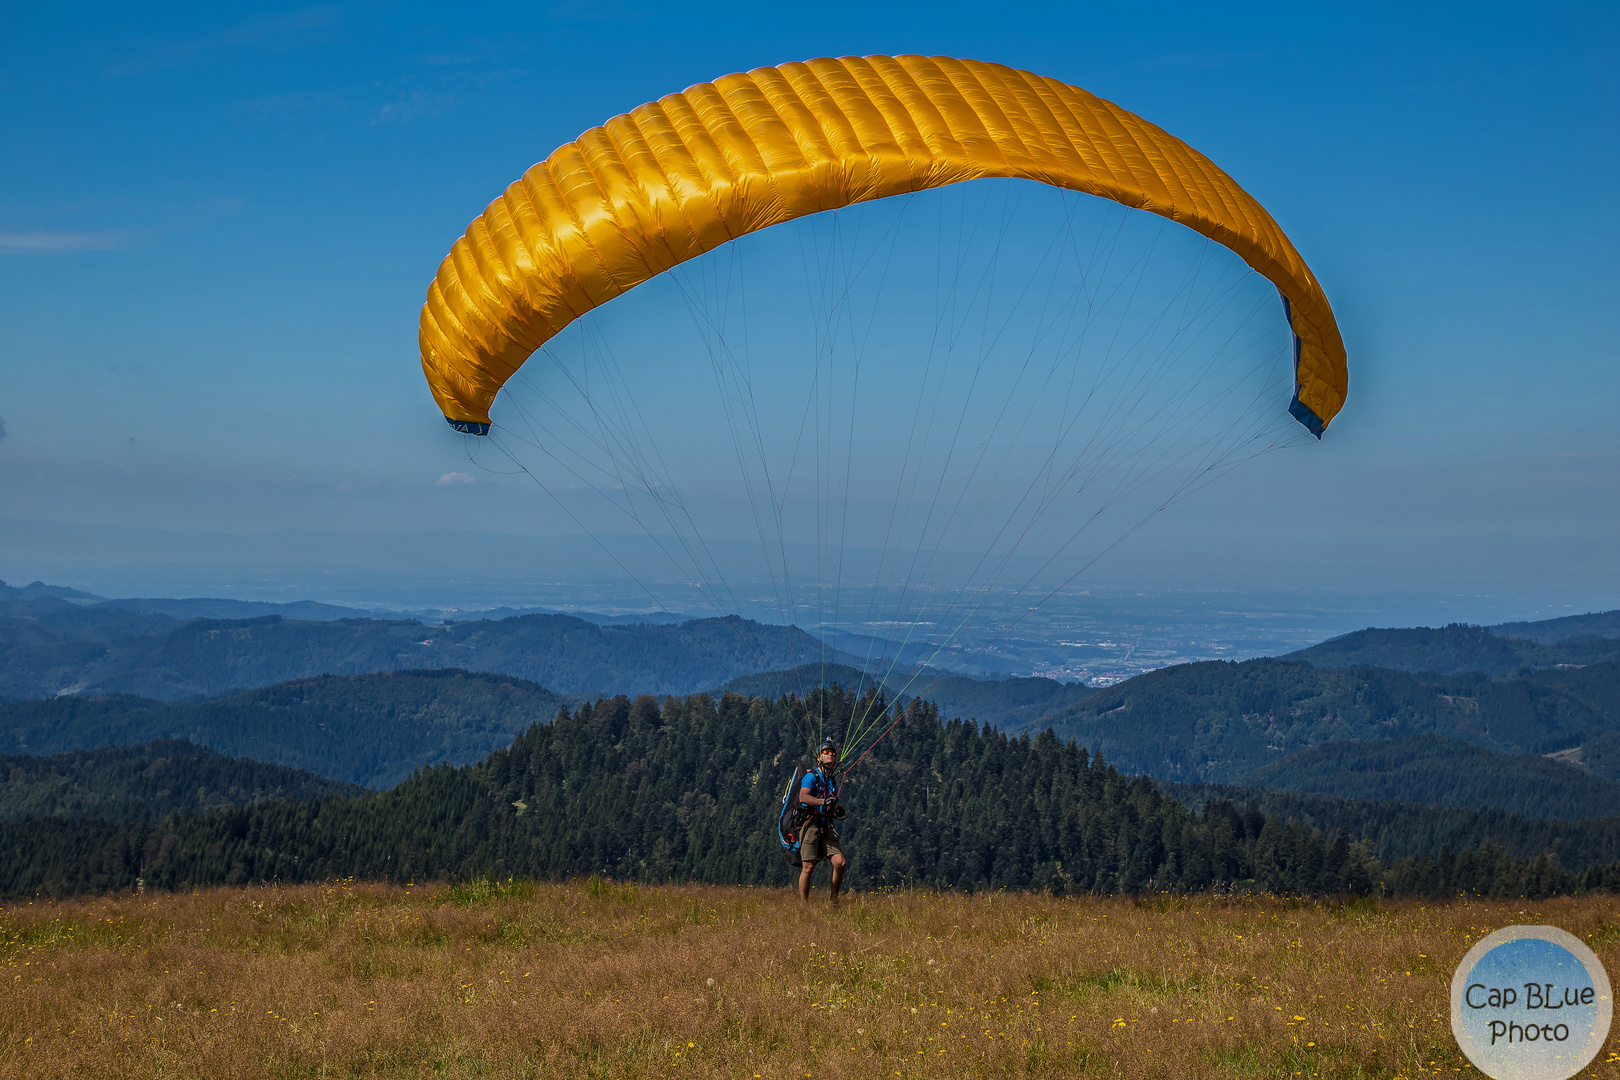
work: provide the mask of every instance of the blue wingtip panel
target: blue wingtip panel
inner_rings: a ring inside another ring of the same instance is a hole
[[[1318,439],[1322,437],[1325,427],[1324,422],[1307,406],[1302,403],[1296,394],[1289,407],[1290,414]]]
[[[465,434],[480,436],[488,436],[491,425],[487,423],[454,420],[447,417],[446,421],[454,429]]]

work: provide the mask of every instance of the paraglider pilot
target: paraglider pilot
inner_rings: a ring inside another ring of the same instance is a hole
[[[821,744],[816,768],[806,773],[801,783],[800,805],[810,812],[803,829],[800,856],[802,867],[799,882],[800,897],[808,902],[814,869],[819,861],[827,858],[833,866],[829,901],[837,902],[847,864],[833,820],[844,817],[844,811],[838,804],[839,785],[837,777],[838,747],[831,738]]]

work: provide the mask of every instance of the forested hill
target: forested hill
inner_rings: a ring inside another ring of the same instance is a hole
[[[1319,668],[1373,666],[1402,671],[1453,674],[1469,672],[1504,675],[1524,667],[1547,668],[1620,659],[1620,629],[1611,616],[1578,616],[1588,633],[1577,636],[1550,630],[1541,640],[1529,636],[1531,631],[1550,624],[1509,624],[1524,635],[1507,637],[1478,626],[1454,624],[1439,628],[1369,629],[1349,634],[1288,654],[1281,659],[1308,663]]]
[[[1077,704],[1043,718],[1061,736],[1101,750],[1123,770],[1178,781],[1233,782],[1246,773],[1306,747],[1340,740],[1393,738],[1408,735],[1445,735],[1507,753],[1543,753],[1578,746],[1605,732],[1620,730],[1620,663],[1608,662],[1490,679],[1477,673],[1432,678],[1372,667],[1325,670],[1287,660],[1263,659],[1234,663],[1218,661],[1165,668],[1100,691]]]
[[[156,740],[141,746],[82,750],[47,757],[0,755],[0,820],[83,817],[156,824],[177,811],[214,809],[269,799],[317,800],[329,797],[354,797],[365,789],[283,766],[221,755],[182,740]]]
[[[888,672],[881,682],[890,699],[903,702],[920,697],[932,702],[944,718],[973,719],[1011,733],[1041,730],[1045,716],[1088,697],[1097,691],[1085,684],[1038,677],[986,680],[922,671]],[[804,665],[796,669],[745,676],[726,683],[716,692],[771,697],[789,691],[804,695],[810,688],[835,685],[860,691],[877,683],[873,676],[845,664]]]
[[[1493,633],[1502,637],[1527,639],[1547,644],[1551,644],[1574,638],[1594,637],[1620,638],[1620,609],[1601,613],[1591,613],[1533,622],[1520,621],[1501,624],[1487,628]]]
[[[1566,762],[1532,754],[1507,755],[1454,739],[1425,735],[1386,740],[1333,742],[1305,749],[1243,775],[1238,781],[1242,786],[1379,801],[1415,801],[1451,807],[1496,807],[1529,817],[1573,819],[1620,816],[1620,783]]]
[[[36,582],[25,588],[15,588],[0,582],[0,645],[33,644],[67,641],[96,641],[103,642],[173,629],[180,624],[168,615],[120,609],[101,609],[78,602],[83,595],[74,590],[47,586]]]
[[[786,884],[791,874],[772,835],[777,806],[801,751],[797,711],[785,700],[701,695],[660,703],[649,696],[599,701],[535,727],[476,766],[429,768],[385,793],[304,803],[270,802],[170,817],[160,828],[92,822],[52,822],[0,827],[0,894],[11,896],[149,886],[184,888],[216,883],[321,880],[336,876],[403,880],[607,875],[626,880]],[[1487,847],[1442,859],[1439,879],[1418,864],[1382,864],[1352,834],[1319,832],[1215,798],[1197,816],[1146,779],[1123,777],[1101,759],[1051,736],[1013,738],[963,722],[941,723],[927,703],[918,701],[846,782],[843,801],[851,814],[840,825],[853,888],[911,884],[943,888],[1042,888],[1064,893],[1197,890],[1243,883],[1288,894],[1417,889],[1532,897],[1620,880],[1614,868],[1590,868],[1577,880],[1550,859]],[[836,725],[859,704],[852,696],[815,694],[807,706]]]
[[[184,739],[219,752],[287,766],[341,781],[375,787],[393,786],[423,764],[472,762],[509,743],[534,723],[551,718],[565,700],[534,684],[514,677],[453,670],[429,671],[353,676],[318,676],[204,702],[169,704],[130,696],[66,697],[0,706],[0,752],[39,755],[164,739]]]
[[[461,668],[517,676],[566,694],[626,693],[685,694],[711,688],[745,673],[791,668],[811,658],[844,663],[852,658],[827,651],[816,638],[795,628],[772,627],[735,617],[696,620],[677,625],[601,625],[564,615],[531,615],[430,627],[418,622],[351,619],[318,622],[287,620],[278,616],[236,621],[194,620],[165,632],[105,641],[0,642],[0,701],[18,701],[72,694],[126,693],[166,701],[268,685],[308,676],[440,668]]]

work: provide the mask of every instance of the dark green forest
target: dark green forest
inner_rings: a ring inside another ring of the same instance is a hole
[[[393,789],[352,798],[271,802],[170,815],[160,827],[61,820],[0,827],[0,890],[9,896],[146,886],[182,888],[218,883],[319,880],[341,875],[395,880],[606,875],[625,880],[781,884],[791,874],[771,834],[776,808],[803,750],[805,715],[837,728],[850,711],[882,704],[835,691],[815,691],[803,702],[736,695],[598,700],[538,725],[476,765],[424,768]],[[1620,871],[1600,865],[1576,865],[1577,877],[1539,847],[1520,854],[1487,842],[1382,861],[1355,829],[1326,830],[1217,797],[1206,797],[1198,814],[1145,778],[1124,776],[1100,757],[1052,735],[1010,737],[967,721],[942,722],[931,705],[915,701],[870,756],[849,774],[845,798],[851,816],[841,825],[854,887],[1033,888],[1068,894],[1253,887],[1287,893],[1418,892],[1435,889],[1491,895],[1536,895],[1620,883]]]
[[[1583,740],[1576,754],[1581,764],[1595,774],[1610,780],[1620,780],[1620,731],[1607,731]]]
[[[1571,819],[1620,816],[1620,784],[1573,764],[1533,754],[1504,754],[1458,740],[1426,735],[1384,740],[1332,742],[1305,749],[1242,775],[1239,786],[1328,795],[1361,800],[1419,800],[1427,804],[1455,807],[1495,807],[1528,817]]]
[[[0,706],[0,752],[52,754],[74,749],[145,743],[153,739],[185,739],[218,752],[301,769],[337,780],[379,788],[393,786],[426,762],[470,763],[507,744],[537,721],[551,717],[564,699],[523,679],[454,669],[350,676],[329,675],[295,681],[210,701],[169,704],[131,696],[66,697]]]
[[[157,824],[175,812],[212,809],[272,799],[316,800],[333,796],[354,797],[366,789],[287,767],[222,755],[182,740],[156,740],[140,746],[109,747],[48,756],[0,755],[0,821],[18,821],[34,818],[92,818]]]
[[[1165,792],[1197,810],[1219,801],[1250,807],[1270,818],[1285,820],[1297,827],[1329,834],[1341,831],[1364,842],[1373,856],[1391,867],[1450,852],[1497,850],[1510,859],[1527,860],[1546,855],[1562,867],[1583,874],[1581,880],[1602,880],[1607,888],[1620,888],[1611,868],[1620,863],[1620,817],[1570,821],[1526,817],[1496,808],[1435,807],[1413,802],[1378,802],[1237,786],[1162,784]]]

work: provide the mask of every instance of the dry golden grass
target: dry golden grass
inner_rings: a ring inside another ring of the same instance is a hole
[[[1611,968],[1620,945],[1620,905],[1607,896],[1537,902],[1345,903],[1249,898],[1054,899],[1038,895],[872,894],[848,898],[840,909],[801,904],[789,891],[587,883],[400,887],[358,884],[238,889],[5,905],[0,911],[9,995],[0,1072],[7,1076],[761,1077],[768,1078],[1059,1076],[1190,1077],[1405,1077],[1470,1071],[1449,1034],[1447,993],[1452,969],[1477,936],[1511,922],[1555,923],[1588,940]],[[1617,1053],[1587,1073],[1617,1076]]]

